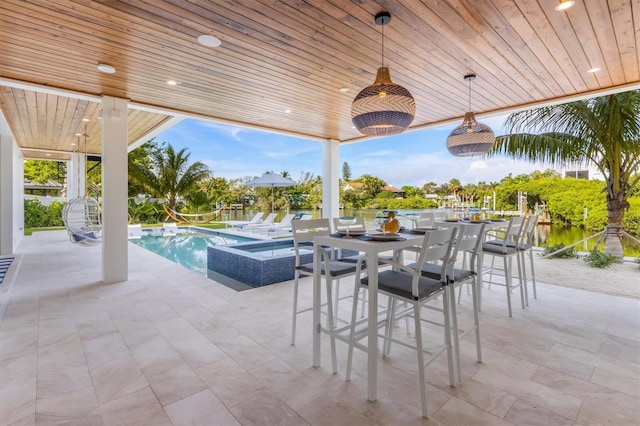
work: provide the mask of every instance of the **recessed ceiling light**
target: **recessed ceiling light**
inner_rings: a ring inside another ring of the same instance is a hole
[[[339,91],[344,93],[349,91],[349,88],[343,87],[339,89]]]
[[[291,113],[291,110],[290,109],[286,109],[284,112],[288,114],[289,113]]]
[[[76,133],[75,136],[82,136],[82,133]]]
[[[198,42],[202,45],[207,47],[211,47],[213,48],[218,47],[221,45],[221,41],[216,37],[211,35],[206,35],[204,34],[197,37]]]
[[[50,153],[46,153],[46,156],[49,157],[53,154]]]
[[[90,120],[89,118],[85,117],[81,119],[83,120],[81,121],[85,122],[89,122]]]
[[[602,69],[598,67],[594,67],[586,71],[589,73],[593,73],[597,72],[601,70]]]
[[[112,74],[116,72],[116,69],[112,66],[107,64],[101,63],[100,62],[97,66],[97,67],[99,71],[105,73]]]
[[[562,11],[567,9],[575,5],[575,0],[563,0],[565,1],[560,1],[558,5],[556,5],[555,10],[558,11]]]
[[[167,79],[166,84],[174,86],[178,84],[177,81],[173,80],[168,80]]]
[[[70,146],[74,146],[77,144],[75,143],[70,143]]]

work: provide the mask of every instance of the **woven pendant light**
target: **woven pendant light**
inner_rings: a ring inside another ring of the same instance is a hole
[[[461,157],[477,156],[487,154],[491,149],[495,141],[495,134],[489,126],[476,121],[475,113],[471,111],[471,81],[476,78],[476,74],[469,74],[463,78],[469,82],[469,110],[464,117],[463,123],[454,129],[449,135],[446,142],[448,151],[454,156]]]
[[[375,24],[382,26],[382,65],[377,71],[376,79],[373,84],[363,89],[355,98],[352,104],[352,122],[361,133],[368,135],[393,135],[401,133],[408,128],[414,118],[416,107],[414,99],[408,90],[401,86],[396,84],[391,81],[389,68],[384,66],[384,26],[388,24],[391,18],[389,12],[381,12],[375,16]]]

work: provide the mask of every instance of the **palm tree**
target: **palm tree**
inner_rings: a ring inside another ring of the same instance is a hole
[[[363,190],[371,197],[376,197],[381,191],[382,193],[383,188],[387,185],[385,181],[377,177],[367,174],[363,174],[360,178],[355,180],[361,182],[364,186]]]
[[[187,195],[198,188],[198,184],[210,176],[210,170],[205,164],[199,161],[189,164],[190,154],[185,147],[176,153],[170,144],[164,149],[159,149],[151,154],[151,169],[141,164],[129,162],[129,175],[150,190],[154,196],[166,198],[170,209],[175,210],[178,197]]]
[[[506,135],[496,138],[496,143],[489,155],[505,154],[513,158],[547,162],[557,165],[591,162],[596,166],[605,178],[606,186],[608,221],[605,230],[605,247],[604,252],[619,257],[623,256],[620,236],[622,232],[622,221],[625,210],[629,208],[627,197],[640,180],[640,175],[636,174],[640,166],[640,91],[636,90],[558,105],[538,108],[511,114],[505,123]]]

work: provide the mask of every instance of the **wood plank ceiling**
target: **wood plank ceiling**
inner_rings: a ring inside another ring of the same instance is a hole
[[[76,148],[79,134],[88,133],[88,152],[100,153],[99,95],[127,98],[135,108],[129,111],[129,142],[135,141],[176,114],[180,114],[269,129],[311,138],[349,141],[363,137],[352,127],[350,109],[354,96],[373,81],[381,60],[381,28],[373,23],[374,14],[387,9],[393,18],[384,29],[384,59],[394,81],[406,87],[416,99],[417,111],[412,129],[459,120],[468,108],[468,87],[462,76],[473,71],[478,75],[472,86],[472,108],[477,114],[502,112],[549,101],[559,102],[577,96],[640,87],[640,0],[577,0],[576,5],[564,12],[555,11],[558,0],[272,0],[3,0],[0,4],[0,106],[19,145],[25,149],[46,149],[62,153]],[[196,39],[201,33],[217,36],[223,44],[215,49],[200,45]],[[99,73],[97,63],[107,63],[117,68],[114,74]],[[42,156],[36,151],[25,151],[26,156]],[[67,91],[83,96],[67,96]]]

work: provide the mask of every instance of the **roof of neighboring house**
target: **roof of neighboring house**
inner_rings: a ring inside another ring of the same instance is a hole
[[[24,188],[27,189],[46,189],[61,190],[64,186],[58,182],[51,180],[48,181],[44,183],[40,183],[34,182],[28,180],[24,180]]]
[[[383,191],[398,192],[404,192],[404,191],[395,187],[391,185],[388,185],[383,187]]]
[[[344,186],[349,187],[352,189],[361,189],[365,187],[366,186],[364,183],[360,182],[347,182]],[[382,188],[383,191],[397,192],[397,193],[401,192],[405,192],[404,191],[395,187],[391,185],[387,185]]]

